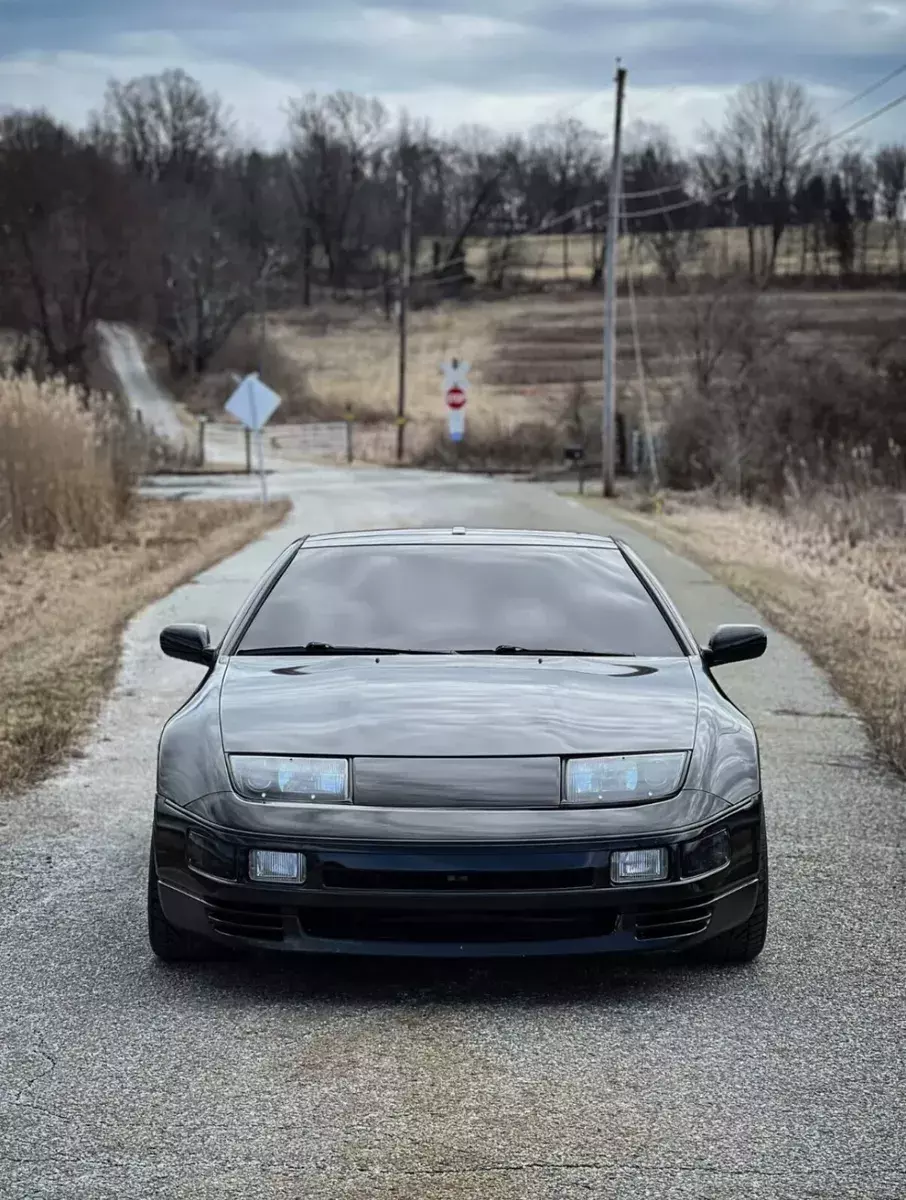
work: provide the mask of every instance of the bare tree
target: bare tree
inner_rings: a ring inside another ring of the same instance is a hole
[[[883,250],[886,255],[891,235],[895,243],[897,252],[897,269],[901,275],[904,270],[904,253],[906,246],[904,235],[904,207],[906,203],[906,145],[886,145],[879,149],[875,158],[875,166],[880,195],[881,210],[886,222]]]
[[[828,196],[827,208],[828,238],[837,255],[841,274],[847,276],[852,273],[855,255],[855,240],[853,216],[843,181],[839,173],[835,173],[831,178]]]
[[[531,134],[532,185],[535,191],[543,196],[544,214],[558,219],[561,239],[561,257],[564,282],[569,279],[570,269],[569,249],[571,235],[578,226],[578,218],[567,219],[571,211],[591,197],[596,179],[600,177],[602,166],[600,137],[579,120],[565,117],[551,123],[537,127]]]
[[[200,84],[179,68],[122,82],[112,81],[108,86],[101,112],[92,118],[91,133],[95,139],[138,174],[152,182],[199,185],[208,179],[233,143],[233,125],[217,94],[205,92]]]
[[[751,274],[771,275],[775,270],[779,244],[792,216],[792,198],[797,182],[808,169],[815,156],[820,126],[820,119],[805,89],[797,83],[777,78],[768,78],[742,87],[728,104],[722,128],[706,131],[709,157],[738,182],[738,210],[749,233]],[[755,230],[763,224],[768,227],[770,236],[757,264],[755,257]]]
[[[342,91],[323,97],[313,94],[290,104],[289,117],[290,150],[289,162],[292,190],[302,227],[313,232],[326,258],[329,282],[336,287],[345,287],[353,264],[371,252],[368,197],[373,197],[375,176],[379,175],[390,138],[389,115],[381,102]]]
[[[235,197],[220,190],[203,198],[188,193],[172,197],[162,215],[163,248],[156,291],[157,310],[155,332],[168,352],[171,370],[175,377],[202,373],[238,323],[256,305],[260,290],[277,261],[272,253],[261,254],[238,237],[234,221]]]
[[[656,208],[669,209],[688,200],[691,166],[681,156],[665,131],[650,127],[645,145],[627,155],[624,175],[628,196],[624,203],[627,226],[631,232],[638,235],[654,258],[666,282],[675,285],[687,262],[699,255],[704,247],[704,238],[698,225],[701,214],[687,209],[636,218],[633,214]],[[651,195],[643,195],[637,200],[632,199],[632,192],[649,193],[656,192],[653,204]]]
[[[875,200],[877,184],[873,162],[856,148],[849,148],[842,154],[840,162],[840,176],[853,221],[853,238],[860,251],[860,269],[864,275],[868,270],[868,249],[871,226],[875,216]]]
[[[446,193],[445,226],[452,234],[447,251],[436,272],[436,276],[457,287],[471,279],[467,267],[467,240],[484,232],[488,220],[499,214],[505,196],[504,181],[506,165],[501,156],[499,140],[493,133],[479,126],[463,127],[443,148]]]
[[[6,325],[25,334],[37,332],[46,367],[85,387],[90,334],[93,323],[101,317],[120,317],[136,309],[139,298],[134,284],[147,272],[154,221],[133,181],[114,163],[42,112],[14,112],[0,120],[0,288]]]

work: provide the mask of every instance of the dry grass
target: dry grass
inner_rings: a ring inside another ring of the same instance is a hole
[[[838,498],[827,493],[790,505],[785,513],[754,506],[732,505],[725,508],[694,501],[670,499],[659,516],[629,512],[626,521],[699,563],[759,609],[772,623],[801,643],[830,676],[836,687],[862,714],[877,745],[900,771],[906,773],[906,516],[901,498],[880,492]]]
[[[568,235],[564,256],[564,239],[559,233],[516,240],[514,275],[535,283],[579,282],[590,279],[595,259],[600,253],[600,239],[588,234]],[[702,232],[698,251],[689,265],[692,274],[711,269],[717,262],[724,271],[748,265],[747,233],[745,229],[707,229]],[[878,221],[870,227],[865,266],[872,273],[895,270],[897,264],[896,248],[888,230]],[[802,267],[802,233],[797,227],[786,230],[779,245],[776,272],[780,276],[800,276]],[[489,257],[499,249],[499,239],[475,238],[467,242],[466,267],[480,282],[487,278]],[[659,274],[653,256],[647,252],[639,253],[637,239],[624,236],[620,238],[619,259],[623,263],[635,259],[639,273],[653,276]],[[834,250],[824,247],[819,254],[819,271],[831,279],[839,276],[839,258]],[[431,265],[431,241],[426,241],[420,249],[419,268],[427,271]],[[756,251],[762,255],[769,230],[756,231]],[[855,267],[861,271],[863,265],[861,239],[856,248]],[[810,248],[806,263],[807,274],[815,271],[814,258]]]
[[[593,294],[520,297],[470,303],[448,302],[436,308],[414,311],[410,319],[407,382],[407,413],[415,426],[444,419],[441,363],[453,357],[471,363],[468,423],[509,422],[536,418],[569,380],[574,353],[584,360],[595,358],[600,376],[600,350],[552,344],[550,358],[533,346],[525,363],[528,382],[499,381],[500,367],[522,356],[520,345],[501,359],[501,348],[521,329],[530,341],[534,332],[554,325],[558,331],[571,328],[574,321],[600,346],[600,298]],[[341,310],[314,315],[292,314],[271,321],[273,340],[286,358],[294,361],[320,403],[339,418],[350,404],[360,422],[376,424],[393,419],[396,411],[398,378],[398,333],[394,323],[386,321],[377,309],[368,312]],[[555,386],[547,386],[541,378],[545,372],[554,377]]]
[[[437,422],[444,419],[440,362],[454,356],[472,363],[467,429],[483,436],[508,425],[545,420],[560,411],[577,382],[586,384],[590,404],[598,397],[602,378],[602,299],[595,291],[538,294],[470,303],[446,302],[437,308],[414,311],[410,321],[407,409],[410,421],[406,442],[420,455],[434,442]],[[312,313],[290,313],[271,320],[271,338],[289,375],[295,370],[324,417],[341,418],[349,404],[357,416],[356,455],[374,461],[390,461],[394,453],[398,366],[397,329],[380,311],[338,306]],[[906,294],[886,292],[773,293],[763,296],[764,320],[805,350],[811,345],[867,352],[882,339],[898,337],[906,310]],[[690,309],[688,297],[652,295],[638,297],[638,319],[655,420],[674,389],[688,354]],[[637,382],[629,305],[621,301],[617,334],[619,405],[632,421],[638,410]]]
[[[59,762],[86,732],[96,716],[119,660],[119,634],[125,622],[138,610],[236,550],[284,517],[288,507],[284,501],[266,507],[238,502],[203,502],[194,504],[163,501],[141,501],[104,546],[48,550],[21,548],[3,551],[0,564],[0,790],[21,788]]]
[[[131,449],[126,426],[108,406],[89,413],[76,390],[58,381],[39,382],[29,377],[0,379],[0,537],[7,541],[29,540],[50,548],[62,542],[91,546],[105,541],[128,505],[132,481]]]
[[[436,307],[416,309],[410,319],[407,388],[407,460],[449,461],[437,439],[445,418],[440,363],[454,356],[471,363],[466,439],[487,446],[521,424],[549,423],[566,437],[562,416],[577,385],[584,385],[589,415],[599,399],[602,385],[602,296],[591,290],[555,291],[466,302],[447,301]],[[389,462],[395,461],[398,372],[398,330],[374,298],[370,308],[348,303],[270,315],[263,378],[285,398],[273,422],[274,433],[281,422],[342,419],[350,408],[355,416],[354,447],[358,461]],[[853,353],[867,359],[880,345],[900,338],[906,309],[906,293],[878,291],[794,292],[773,290],[758,297],[758,325],[772,337],[804,353],[814,350]],[[695,321],[707,323],[707,305],[726,315],[725,324],[733,325],[728,303],[711,301],[712,290],[704,286],[692,296],[666,294],[659,283],[637,298],[639,330],[653,420],[659,423],[690,368]],[[194,403],[218,412],[235,381],[224,364],[239,372],[251,367],[258,349],[253,330],[241,329],[217,359],[218,369],[200,384]],[[619,409],[632,425],[638,425],[640,405],[630,309],[625,299],[620,302],[617,335]]]
[[[275,323],[273,339],[285,354],[309,380],[312,392],[341,416],[347,404],[352,404],[357,415],[367,418],[373,414],[389,416],[396,410],[398,370],[398,336],[396,326],[375,311],[361,314],[353,321],[341,319],[317,326],[307,322]],[[441,362],[453,356],[473,364],[472,377],[480,384],[480,364],[487,359],[496,323],[501,319],[500,306],[449,304],[413,312],[410,322],[407,386],[410,414],[414,419],[437,415],[442,409],[442,387]]]

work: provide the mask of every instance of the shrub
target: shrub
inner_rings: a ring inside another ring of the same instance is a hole
[[[412,460],[415,465],[433,467],[449,468],[458,464],[474,468],[501,469],[530,468],[562,460],[562,439],[552,422],[542,420],[509,422],[499,419],[486,419],[469,423],[463,442],[455,443],[450,440],[445,422],[438,422],[432,430],[425,431],[422,443],[413,453]]]
[[[665,409],[663,471],[667,485],[679,488],[716,487],[743,498],[775,503],[791,491],[830,486],[900,485],[903,477],[903,452],[906,447],[906,416],[896,358],[882,359],[876,355],[796,349],[778,330],[743,320],[732,338],[723,330],[718,354],[712,351],[714,341],[685,348],[693,361]],[[701,365],[706,358],[710,369],[703,375]]]
[[[262,350],[256,329],[250,323],[237,326],[227,341],[213,357],[209,369],[189,385],[183,397],[192,412],[220,417],[224,405],[236,387],[238,377],[259,371],[263,381],[280,395],[282,402],[273,419],[275,423],[336,419],[343,415],[327,405],[312,391],[305,369],[272,337],[266,339]]]

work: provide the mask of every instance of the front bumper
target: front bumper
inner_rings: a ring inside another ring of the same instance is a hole
[[[403,843],[320,842],[312,837],[274,837],[212,826],[159,799],[155,817],[153,843],[162,909],[171,925],[232,947],[305,953],[434,957],[485,957],[679,951],[746,922],[755,907],[759,887],[762,804],[758,797],[716,821],[695,829],[538,846],[515,843],[476,846]],[[638,886],[612,885],[609,875],[610,852],[647,845],[668,845],[672,872],[665,882]],[[307,882],[296,886],[252,883],[246,874],[249,848],[297,850],[307,856]],[[729,830],[732,861],[721,869],[690,879],[680,878],[678,846],[719,829]]]

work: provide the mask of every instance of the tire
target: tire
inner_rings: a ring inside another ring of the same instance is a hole
[[[764,947],[767,933],[769,910],[769,876],[766,827],[762,816],[760,839],[760,869],[758,879],[759,887],[758,898],[752,914],[744,924],[724,932],[695,948],[691,953],[697,961],[714,965],[725,966],[749,963],[756,959]]]
[[[211,961],[220,957],[219,948],[214,943],[195,934],[177,929],[167,919],[160,903],[157,872],[152,848],[149,862],[147,904],[149,942],[153,952],[161,961],[169,963]]]

